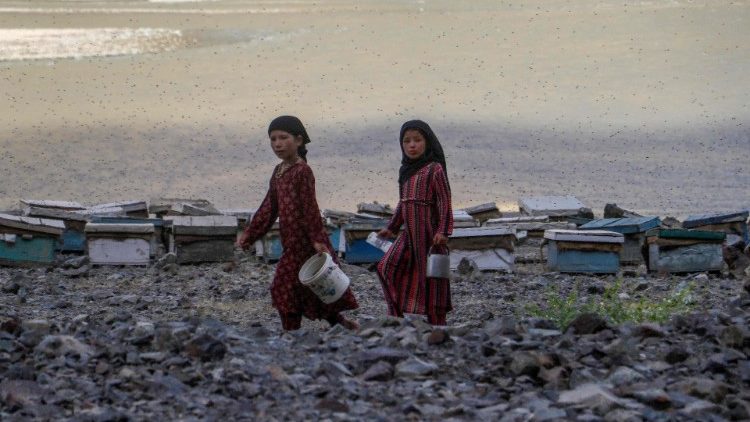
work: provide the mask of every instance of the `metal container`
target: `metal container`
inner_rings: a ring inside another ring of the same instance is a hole
[[[433,253],[433,249],[432,246],[428,252],[426,275],[429,278],[448,278],[450,275],[450,257],[449,253],[441,254]]]

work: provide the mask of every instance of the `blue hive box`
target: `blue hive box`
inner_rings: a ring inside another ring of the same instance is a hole
[[[623,234],[610,231],[598,230],[554,230],[545,230],[544,237],[547,243],[547,266],[549,270],[570,273],[618,273],[620,265],[620,254],[624,240]]]
[[[383,257],[384,253],[382,250],[371,245],[366,240],[368,235],[372,232],[376,232],[386,227],[389,221],[385,219],[378,219],[370,221],[362,221],[341,225],[339,244],[343,241],[345,245],[344,258],[347,263],[352,264],[372,263],[377,262]]]
[[[644,262],[644,258],[642,253],[642,249],[645,243],[645,233],[649,230],[658,227],[661,220],[657,217],[632,217],[630,218],[616,218],[596,219],[579,227],[580,230],[604,230],[611,231],[623,234],[625,241],[620,256],[621,263],[626,264],[640,264]]]

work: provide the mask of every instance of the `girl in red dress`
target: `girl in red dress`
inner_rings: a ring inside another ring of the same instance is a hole
[[[293,116],[280,116],[272,121],[268,129],[271,146],[274,152],[282,161],[274,170],[265,199],[237,242],[245,251],[258,239],[267,233],[278,217],[283,254],[277,265],[271,288],[272,303],[279,313],[284,330],[295,330],[301,327],[302,315],[312,320],[325,318],[332,326],[338,323],[349,329],[357,329],[359,324],[345,318],[340,312],[357,308],[358,304],[351,290],[347,290],[338,301],[326,305],[309,289],[301,284],[298,278],[299,271],[306,260],[316,253],[329,253],[338,264],[336,256],[324,227],[315,194],[315,182],[312,170],[306,163],[306,144],[311,141],[300,120]]]
[[[389,250],[380,261],[377,268],[390,315],[402,317],[404,313],[425,314],[432,325],[446,325],[446,313],[452,310],[449,282],[448,278],[426,278],[426,264],[428,252],[434,244],[436,253],[445,248],[453,227],[451,196],[443,150],[435,134],[425,122],[418,120],[405,122],[400,131],[400,141],[402,153],[402,163],[399,174],[400,198],[396,211],[387,228],[377,233],[381,237],[393,237],[404,225],[404,231],[400,233]]]

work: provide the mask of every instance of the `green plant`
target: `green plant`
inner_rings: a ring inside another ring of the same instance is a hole
[[[647,321],[662,323],[666,321],[673,315],[687,312],[692,309],[691,295],[693,288],[692,284],[669,293],[663,300],[651,300],[644,298],[637,300],[630,300],[625,296],[621,296],[622,280],[620,278],[605,288],[604,292],[599,300],[592,298],[585,302],[580,302],[577,292],[577,285],[567,296],[563,296],[556,288],[549,289],[546,293],[546,304],[543,308],[537,304],[528,305],[524,308],[528,315],[552,320],[560,329],[564,329],[579,314],[592,312],[600,315],[614,324],[620,324],[626,322],[641,323]]]

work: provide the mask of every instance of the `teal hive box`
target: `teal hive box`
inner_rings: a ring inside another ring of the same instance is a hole
[[[62,235],[65,229],[65,225],[62,221],[32,217],[24,217],[5,214],[0,214],[0,265],[25,267],[52,264],[55,259],[55,254]]]
[[[618,272],[620,267],[620,254],[625,237],[620,233],[600,230],[554,230],[545,230],[544,238],[547,243],[547,266],[549,270],[570,273],[608,273],[613,274]]]

